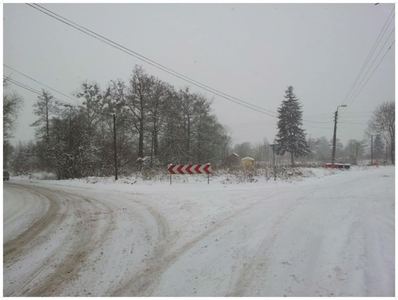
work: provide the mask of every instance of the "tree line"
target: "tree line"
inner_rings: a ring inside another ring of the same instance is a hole
[[[98,83],[83,82],[74,95],[83,102],[74,106],[65,104],[55,99],[49,92],[44,90],[34,105],[34,112],[38,119],[31,125],[35,127],[35,141],[24,147],[25,157],[32,156],[35,169],[45,170],[56,173],[59,179],[76,178],[91,176],[108,176],[114,174],[115,161],[114,152],[116,147],[118,169],[121,174],[128,174],[135,170],[149,167],[153,168],[164,167],[170,163],[201,164],[205,163],[220,164],[227,158],[231,144],[231,138],[226,128],[220,124],[211,110],[211,100],[200,94],[191,92],[188,88],[176,90],[173,86],[149,74],[140,66],[135,66],[128,82],[119,79],[111,81],[106,89],[102,90]],[[18,148],[14,156],[18,158]],[[17,165],[22,160],[16,159]],[[116,135],[116,146],[113,141]]]
[[[247,142],[232,147],[232,140],[227,128],[220,124],[211,110],[212,101],[200,94],[192,92],[187,88],[177,90],[169,84],[149,74],[140,66],[135,65],[130,78],[127,82],[120,79],[110,81],[104,90],[96,83],[82,82],[74,94],[81,102],[77,105],[69,105],[54,98],[49,91],[43,90],[33,106],[37,120],[31,124],[35,129],[35,139],[27,143],[20,143],[14,147],[9,143],[18,113],[24,101],[17,93],[3,93],[3,158],[5,169],[9,162],[15,174],[33,171],[48,171],[56,174],[59,179],[78,178],[90,176],[107,176],[115,174],[115,149],[117,153],[116,161],[119,173],[126,175],[147,169],[164,169],[169,163],[180,164],[199,164],[210,163],[214,166],[231,166],[230,154],[234,152],[241,157],[251,156],[257,161],[272,163],[272,151],[266,137],[262,143],[253,146]],[[313,162],[330,162],[332,147],[332,141],[325,137],[317,138],[306,137],[305,131],[302,127],[302,106],[293,91],[293,86],[286,88],[284,99],[278,109],[277,135],[273,142],[278,144],[277,154],[280,161],[289,161],[294,166],[294,158],[304,157],[302,161]],[[394,164],[395,144],[395,102],[386,102],[377,107],[368,123],[367,137],[374,135],[373,158],[383,160],[389,158]],[[367,140],[360,141],[352,139],[344,146],[338,139],[336,145],[336,159],[355,164],[365,155]],[[3,87],[7,86],[4,80]]]
[[[361,140],[353,139],[348,140],[345,146],[337,137],[336,148],[336,162],[349,163],[355,165],[359,163],[364,159],[369,160],[371,156],[370,141],[366,138]],[[311,153],[302,157],[301,161],[295,163],[295,164],[306,165],[310,165],[314,163],[318,165],[322,165],[331,161],[333,140],[323,136],[319,138],[308,137],[306,141]],[[253,144],[249,142],[238,143],[232,148],[232,152],[239,154],[240,157],[250,157],[254,158],[256,162],[272,162],[272,150],[270,147],[269,142],[265,139],[263,143]],[[381,135],[375,135],[373,143],[373,159],[382,163],[390,160],[390,149]],[[283,155],[278,155],[277,157],[278,163],[287,164],[291,162],[291,153],[286,153]]]

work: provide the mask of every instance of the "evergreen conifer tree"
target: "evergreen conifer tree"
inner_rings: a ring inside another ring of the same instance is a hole
[[[291,162],[294,166],[294,157],[298,157],[307,155],[311,153],[309,146],[307,144],[305,130],[301,128],[302,124],[302,116],[301,105],[299,100],[293,92],[293,87],[289,86],[285,92],[284,100],[282,101],[282,105],[278,109],[278,116],[279,120],[277,124],[278,132],[276,141],[279,145],[276,153],[279,155],[283,155],[287,152],[291,153]]]

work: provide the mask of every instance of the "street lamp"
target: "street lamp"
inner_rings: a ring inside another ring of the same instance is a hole
[[[338,109],[340,107],[347,107],[347,105],[338,105],[335,114],[334,131],[333,140],[332,157],[332,168],[334,169],[335,162],[336,144],[336,133],[337,127]]]

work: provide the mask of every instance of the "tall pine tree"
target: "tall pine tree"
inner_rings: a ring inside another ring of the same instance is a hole
[[[283,155],[288,151],[291,155],[291,162],[294,166],[294,157],[298,157],[307,155],[311,153],[310,149],[306,142],[305,131],[301,128],[302,124],[302,116],[301,105],[299,100],[293,92],[293,87],[289,86],[285,92],[284,100],[280,108],[278,108],[278,116],[279,120],[277,124],[278,132],[276,142],[279,144],[277,152],[278,155]]]

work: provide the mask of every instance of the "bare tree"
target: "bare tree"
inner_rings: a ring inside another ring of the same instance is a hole
[[[162,134],[160,137],[160,147],[162,150],[159,154],[162,162],[167,164],[170,163],[180,163],[184,156],[185,151],[184,142],[184,115],[181,108],[182,106],[182,100],[180,96],[177,92],[173,91],[171,96],[168,100],[168,102],[163,111],[164,116],[164,120],[162,128]]]
[[[84,113],[86,117],[86,123],[87,127],[90,132],[94,131],[96,125],[99,121],[101,116],[101,110],[103,105],[102,98],[103,100],[103,95],[101,91],[100,86],[96,83],[90,84],[86,82],[81,84],[80,91],[75,95],[79,98],[84,98],[83,106],[81,108]]]
[[[185,156],[186,162],[191,162],[191,153],[192,131],[192,126],[194,111],[195,95],[190,93],[188,87],[184,90],[180,90],[179,95],[181,99],[181,107],[183,115],[184,141],[185,139]]]
[[[15,123],[19,112],[23,105],[23,98],[19,95],[14,92],[11,94],[4,94],[3,97],[3,140],[7,140],[12,137],[12,133],[15,129]]]
[[[226,126],[222,126],[221,134],[221,138],[218,143],[219,147],[219,155],[218,160],[220,164],[224,166],[228,164],[228,158],[232,151],[232,145],[231,130]]]
[[[382,139],[381,135],[376,135],[374,139],[373,149],[374,157],[375,159],[379,160],[384,157],[385,151],[385,144],[383,141],[383,137]]]
[[[392,164],[395,164],[395,104],[392,100],[381,104],[374,110],[373,115],[371,119],[368,123],[368,134],[377,133],[381,134],[385,140],[387,145],[390,150],[390,156]]]
[[[118,155],[117,157],[119,173],[126,173],[128,170],[134,163],[136,159],[133,152],[135,139],[129,133],[131,125],[129,118],[129,108],[125,105],[127,97],[127,87],[124,81],[119,79],[111,82],[109,90],[110,98],[108,110],[108,114],[116,113],[116,124],[117,146],[117,151]],[[108,131],[114,134],[112,126],[110,126]],[[111,152],[113,155],[113,150]]]
[[[15,129],[16,124],[16,120],[19,112],[23,105],[23,98],[17,93],[14,92],[10,94],[4,93],[3,96],[3,164],[4,168],[7,168],[9,153],[11,148],[10,146],[9,139],[12,138],[12,134]],[[7,79],[3,79],[3,88],[7,88]]]
[[[253,150],[252,146],[250,142],[243,142],[243,143],[235,145],[233,151],[239,155],[239,156],[243,158],[244,157],[249,157],[253,156]]]
[[[50,114],[54,113],[59,109],[52,95],[48,92],[43,89],[42,91],[42,95],[38,97],[37,102],[33,105],[34,109],[34,114],[40,118],[30,125],[34,127],[38,127],[36,134],[39,135],[44,135],[46,140],[50,139],[49,138],[49,126]]]
[[[365,145],[365,141],[359,141],[355,139],[350,139],[347,143],[346,147],[345,147],[344,151],[348,156],[350,158],[350,162],[355,165],[358,163],[358,159],[360,159],[363,154]]]
[[[138,157],[144,157],[144,141],[145,129],[147,114],[147,108],[152,85],[153,85],[154,78],[145,73],[144,69],[140,66],[135,66],[132,76],[130,80],[130,84],[125,104],[129,109],[132,114],[132,119],[134,127],[138,133]]]
[[[35,152],[38,159],[42,161],[48,161],[48,169],[56,173],[59,179],[109,175],[113,172],[115,164],[114,148],[117,154],[116,160],[117,168],[127,174],[133,170],[138,157],[142,158],[146,155],[156,156],[154,160],[164,165],[170,163],[186,163],[190,162],[220,164],[225,161],[230,150],[231,139],[227,131],[217,120],[210,108],[211,102],[203,96],[190,92],[186,89],[176,92],[171,85],[153,76],[147,74],[141,66],[135,66],[128,84],[121,80],[111,81],[106,91],[101,91],[98,84],[82,83],[75,95],[85,101],[77,108],[67,108],[53,100],[52,96],[44,91],[36,106],[36,114],[41,118],[34,124],[40,127],[41,136],[37,135]],[[56,111],[52,114],[51,104],[55,105]],[[114,141],[116,136],[116,146]]]
[[[159,153],[159,134],[162,124],[164,120],[164,115],[165,109],[167,105],[168,100],[172,98],[173,93],[172,92],[174,87],[156,78],[153,80],[153,84],[151,90],[148,101],[148,122],[150,125],[149,132],[150,130],[151,154],[151,167],[152,165],[153,156],[157,157]]]

